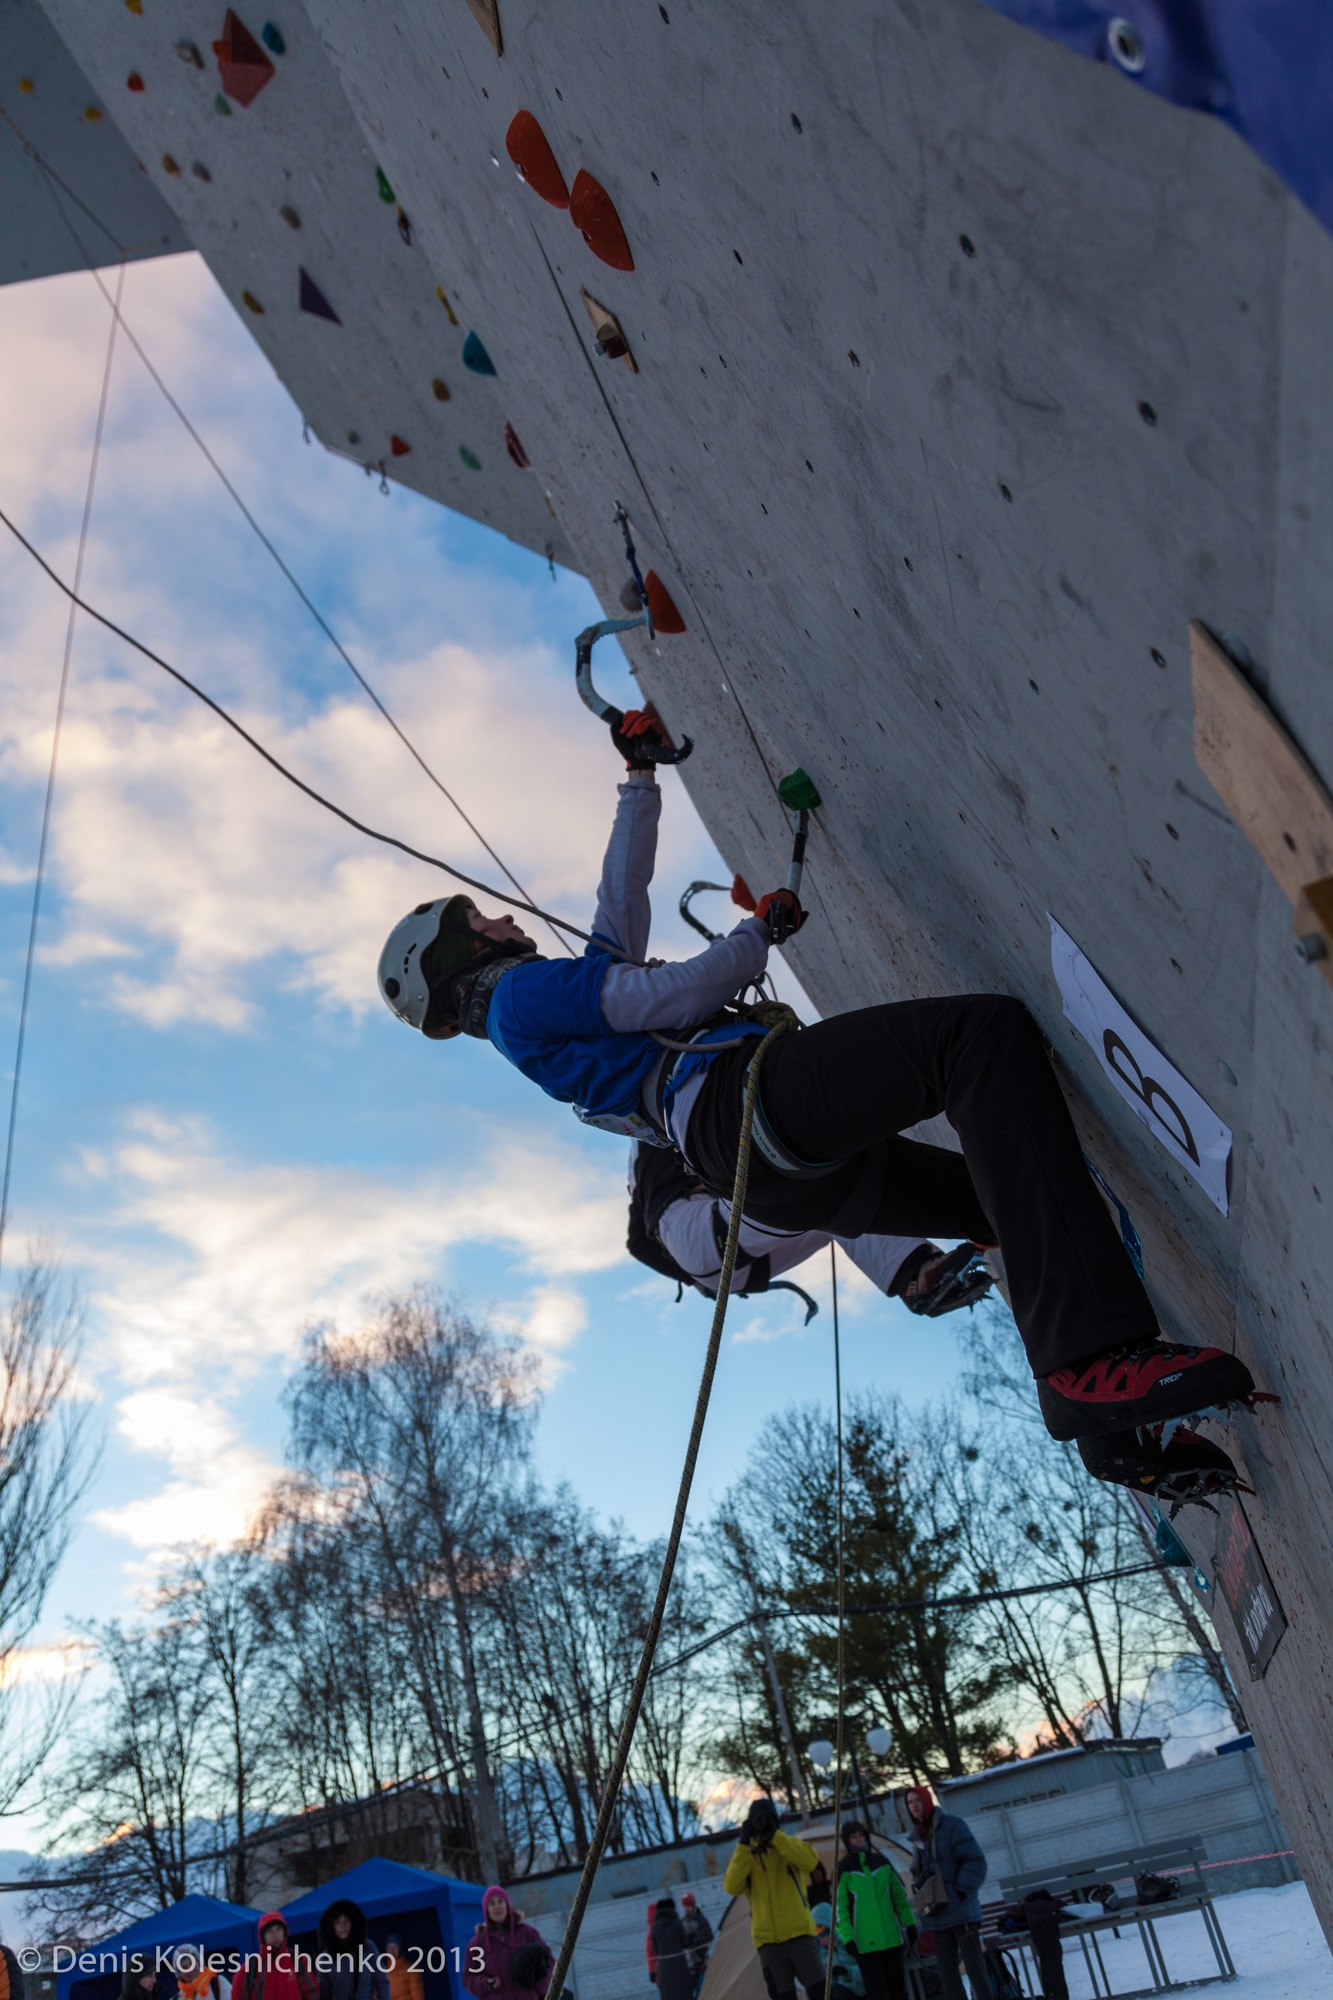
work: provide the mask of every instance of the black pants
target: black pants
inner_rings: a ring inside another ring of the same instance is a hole
[[[974,2000],[991,2000],[992,1988],[978,1925],[969,1924],[937,1929],[934,1934],[936,1963],[945,2000],[965,2000],[960,1970],[960,1961],[968,1976]]]
[[[1042,1985],[1043,2000],[1069,2000],[1069,1991],[1063,1968],[1063,1948],[1060,1934],[1059,1909],[1053,1898],[1048,1897],[1025,1899],[1023,1909]]]
[[[866,2000],[906,2000],[905,1952],[902,1945],[873,1952],[860,1952],[857,1961],[862,1977]]]
[[[763,1061],[761,1098],[766,1118],[781,1141],[804,1161],[831,1163],[807,1177],[786,1176],[753,1152],[745,1213],[761,1223],[854,1236],[871,1233],[969,1238],[1001,1247],[1014,1314],[1035,1376],[1115,1346],[1153,1339],[1159,1331],[1149,1301],[1082,1159],[1078,1140],[1034,1021],[1019,1001],[1003,996],[981,995],[890,1004],[842,1015],[776,1041]],[[733,1184],[749,1043],[713,1062],[692,1114],[687,1139],[691,1164],[715,1193],[729,1195]],[[903,1130],[943,1112],[959,1136],[963,1155],[899,1136]]]

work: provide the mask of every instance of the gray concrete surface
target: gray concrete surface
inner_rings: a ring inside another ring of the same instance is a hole
[[[1288,904],[1193,763],[1187,624],[1199,617],[1243,657],[1312,762],[1333,780],[1333,372],[1333,242],[1222,125],[1181,113],[965,0],[848,0],[836,9],[754,0],[501,5],[506,54],[497,58],[462,0],[292,0],[282,24],[307,78],[323,77],[302,31],[308,14],[365,138],[408,212],[427,271],[474,310],[513,420],[579,562],[609,605],[623,577],[611,507],[621,497],[690,629],[630,655],[669,720],[699,742],[683,778],[730,863],[761,887],[781,877],[788,835],[773,781],[802,763],[824,792],[807,878],[814,916],[791,956],[821,1009],[977,987],[1018,993],[1046,1027],[1093,1157],[1134,1216],[1156,1305],[1169,1329],[1239,1348],[1283,1407],[1240,1423],[1231,1439],[1257,1492],[1250,1515],[1291,1625],[1246,1708],[1325,1926],[1333,1929],[1333,1722],[1326,1634],[1333,1594],[1329,1464],[1333,992],[1292,954]],[[352,201],[347,137],[326,138],[313,80],[303,159],[277,131],[277,88],[214,132],[162,58],[159,86],[121,109],[138,148],[153,158],[176,126],[208,141],[225,226],[213,228],[202,191],[178,211],[227,287],[288,285],[293,254],[272,218],[289,172],[307,206],[336,185],[319,240],[377,303],[357,341],[390,372],[413,341],[425,274],[406,309],[385,277],[401,245]],[[1049,966],[1048,911],[1071,933],[1136,1020],[1234,1132],[1229,1215],[1218,1213],[1121,1102],[1063,1019]],[[583,166],[611,192],[635,255],[633,273],[608,270],[506,164],[503,135],[520,106],[539,117],[568,180]],[[305,408],[331,410],[325,328],[274,315],[253,327]],[[90,70],[121,64],[127,16],[89,0],[49,0],[50,12]],[[595,359],[579,286],[623,318],[641,373]],[[451,504],[482,511],[443,453],[404,472]],[[201,0],[155,6],[154,33],[209,35]]]

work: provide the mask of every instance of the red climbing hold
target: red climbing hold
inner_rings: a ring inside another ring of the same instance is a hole
[[[408,454],[411,449],[410,445],[397,434],[392,434],[390,442],[392,456],[398,457]]]
[[[523,470],[531,469],[531,463],[511,423],[507,422],[504,427],[504,441],[507,453],[516,466]]]
[[[738,873],[734,876],[731,888],[731,901],[740,908],[753,912],[756,907],[756,900],[744,878]]]
[[[629,271],[635,268],[628,240],[613,202],[602,185],[582,168],[576,176],[570,195],[570,215],[588,246],[599,259],[613,268]]]
[[[655,630],[664,634],[683,634],[687,628],[671,597],[654,571],[650,570],[644,579],[648,602]]]
[[[243,107],[248,106],[275,74],[275,66],[260,44],[238,18],[233,10],[228,9],[221,38],[211,45],[218,60],[223,91]]]
[[[127,79],[127,88],[132,92],[138,93],[144,91],[145,87],[142,76],[137,71],[130,73]]]
[[[506,134],[506,149],[521,178],[544,200],[561,210],[570,208],[570,194],[550,144],[534,114],[524,108],[515,114]]]

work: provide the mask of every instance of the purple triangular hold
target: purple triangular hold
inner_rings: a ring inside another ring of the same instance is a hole
[[[322,291],[302,267],[300,271],[300,286],[299,303],[302,310],[341,325],[340,317],[332,307]]]

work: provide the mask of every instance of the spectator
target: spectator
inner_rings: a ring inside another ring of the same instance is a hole
[[[293,1949],[287,1924],[279,1911],[261,1915],[258,1926],[259,1950],[247,1955],[232,1982],[231,2000],[320,2000],[318,1979],[307,1958],[298,1956]]]
[[[26,1983],[16,1956],[8,1946],[0,1940],[0,1983],[4,1989],[0,1991],[0,2000],[26,2000]]]
[[[386,1940],[385,1955],[390,1961],[387,1977],[390,2000],[424,2000],[424,1986],[421,1972],[403,1954],[401,1937],[391,1933]]]
[[[681,1898],[682,1923],[689,1952],[688,1961],[696,1993],[705,1970],[714,1933],[711,1925],[705,1914],[699,1909],[694,1894],[687,1892]]]
[[[866,1991],[860,1970],[850,1951],[834,1932],[833,1939],[833,1959],[832,2000],[863,2000]],[[811,1915],[816,1925],[816,1939],[821,1952],[828,1953],[832,1916],[831,1906],[826,1900],[812,1905]]]
[[[689,1964],[689,1955],[686,1934],[673,1898],[668,1894],[657,1899],[652,1922],[652,1941],[656,1964],[656,1983],[660,2000],[692,2000],[694,1980]]]
[[[907,1809],[913,1825],[914,1855],[912,1898],[921,1924],[934,1932],[935,1954],[944,2000],[965,2000],[959,1965],[965,1966],[976,2000],[989,2000],[991,1986],[981,1939],[981,1909],[978,1892],[988,1873],[985,1857],[969,1826],[961,1817],[941,1812],[928,1786],[918,1785],[906,1791]]]
[[[851,1819],[843,1825],[844,1858],[838,1875],[837,1926],[839,1939],[856,1956],[868,2000],[906,2000],[905,1956],[915,1943],[916,1933],[914,1914],[894,1864],[872,1844],[866,1826]]]
[[[798,1981],[812,2000],[823,2000],[824,1962],[818,1947],[805,1886],[806,1878],[819,1857],[811,1845],[780,1830],[777,1811],[771,1799],[763,1796],[752,1803],[724,1877],[724,1889],[732,1896],[745,1895],[750,1907],[751,1930],[770,2000],[793,2000]]]
[[[160,1976],[152,1960],[142,1953],[132,1953],[125,1959],[122,1977],[122,2000],[152,2000],[158,1991]]]
[[[1038,1888],[1025,1897],[1022,1908],[1041,1979],[1044,2000],[1069,2000],[1069,1991],[1063,1968],[1063,1947],[1060,1934],[1062,1907],[1046,1888]],[[1100,1905],[1095,1905],[1097,1915],[1103,1914]]]
[[[190,1944],[184,1944],[177,1947],[170,1958],[180,2000],[229,2000],[230,1983],[210,1965],[201,1948]]]
[[[332,1901],[320,1916],[318,1936],[319,1954],[318,1967],[320,2000],[389,2000],[388,1976],[378,1968],[376,1952],[367,1948],[367,1926],[364,1912],[353,1900],[342,1898]]]
[[[483,1915],[464,1954],[463,1984],[475,2000],[525,2000],[532,1994],[539,2000],[546,1992],[554,1959],[537,1929],[519,1919],[505,1890],[497,1885],[487,1888],[483,1901]],[[539,1969],[544,1958],[545,1972]]]
[[[650,1902],[647,1907],[647,1926],[645,1944],[645,1949],[649,1979],[655,1986],[657,1979],[657,1960],[652,1937],[653,1923],[656,1910],[656,1902]]]

